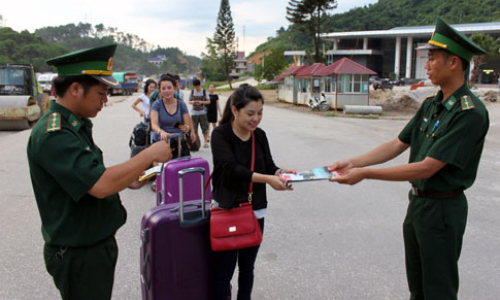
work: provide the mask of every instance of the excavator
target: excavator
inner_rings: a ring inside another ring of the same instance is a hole
[[[36,79],[34,70],[32,65],[28,64],[8,64],[0,66],[0,130],[22,130],[30,128],[42,115],[48,107],[49,103],[49,95],[43,93]]]

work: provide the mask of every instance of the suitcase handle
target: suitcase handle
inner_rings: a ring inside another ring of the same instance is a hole
[[[169,135],[173,138],[177,137],[178,145],[178,160],[182,159],[181,158],[181,153],[182,149],[181,140],[184,134],[180,133],[173,133]],[[165,192],[164,187],[165,189],[165,184],[162,184],[162,187],[158,193],[159,199],[158,204],[159,202],[159,205],[165,204]],[[169,162],[161,163],[161,168],[160,173],[164,176],[163,172],[165,168],[165,167],[170,161]],[[170,145],[172,139],[168,139],[166,144]],[[189,159],[190,157],[188,156],[184,159]]]
[[[170,134],[171,138],[176,138],[177,136],[178,146],[178,158],[181,158],[182,147],[181,140],[183,137],[183,133],[172,133]],[[169,140],[168,143],[170,145],[171,140]]]
[[[208,219],[206,208],[206,199],[204,186],[205,180],[205,169],[200,167],[195,167],[182,170],[178,172],[179,180],[179,213],[178,211],[179,219],[179,223],[181,227],[191,227],[196,226],[207,221]],[[188,218],[185,218],[184,208],[183,181],[184,176],[192,173],[201,173],[201,184],[200,182],[202,199],[201,208],[201,219],[198,213],[190,213]]]

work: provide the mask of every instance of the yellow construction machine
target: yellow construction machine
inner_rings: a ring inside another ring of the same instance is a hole
[[[49,102],[49,96],[43,93],[37,82],[33,66],[29,64],[8,64],[0,66],[0,130],[19,130],[28,129],[35,121],[39,119],[48,106]]]

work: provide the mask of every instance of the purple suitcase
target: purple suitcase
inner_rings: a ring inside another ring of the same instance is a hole
[[[200,157],[193,158],[189,156],[173,159],[164,164],[162,172],[156,177],[157,191],[157,205],[159,205],[179,202],[179,182],[178,171],[191,168],[205,168],[205,178],[209,178],[210,174],[210,170],[209,163],[204,159]],[[200,174],[193,173],[186,175],[183,179],[185,183],[183,189],[184,200],[187,201],[198,199],[201,197],[200,192],[201,189],[199,180]],[[206,199],[211,200],[211,188],[209,184],[205,192]],[[173,137],[178,136],[177,134],[172,134]],[[179,148],[181,147],[179,138]]]
[[[209,229],[209,202],[200,199],[183,202],[184,197],[181,192],[180,202],[157,206],[149,210],[143,217],[141,225],[141,284],[143,300],[211,300],[212,276],[212,253],[210,244]],[[183,186],[183,178],[193,174],[202,175],[207,171],[202,168],[193,168],[179,171],[179,184]],[[200,183],[206,179],[201,176]],[[206,199],[203,194],[201,199]]]

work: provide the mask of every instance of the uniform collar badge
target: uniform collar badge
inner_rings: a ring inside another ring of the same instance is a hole
[[[451,110],[453,106],[454,106],[457,101],[455,97],[453,96],[451,96],[451,97],[447,99],[447,100],[443,102],[444,107],[448,110]]]
[[[82,124],[81,123],[75,115],[71,114],[68,119],[68,121],[71,126],[74,130],[79,131]]]

